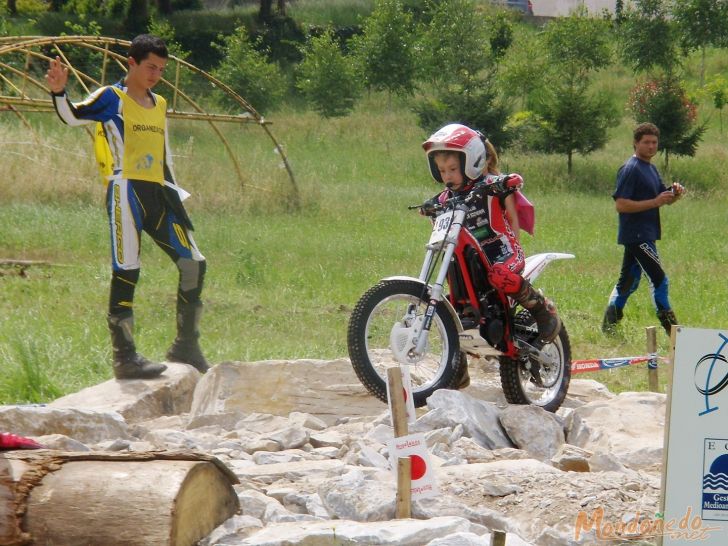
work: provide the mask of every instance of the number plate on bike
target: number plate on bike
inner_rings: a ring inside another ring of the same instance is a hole
[[[454,215],[454,211],[448,211],[435,219],[431,236],[428,243],[430,245],[441,243],[446,237]]]

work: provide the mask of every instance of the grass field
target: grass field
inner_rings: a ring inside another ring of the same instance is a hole
[[[436,193],[420,147],[425,136],[405,108],[387,109],[382,98],[372,94],[350,117],[326,121],[311,113],[284,109],[272,117],[274,134],[284,143],[302,196],[303,210],[292,213],[282,192],[286,180],[272,146],[257,128],[228,129],[245,166],[245,190],[234,177],[219,145],[202,125],[173,124],[178,179],[193,195],[188,206],[197,229],[195,239],[208,260],[202,345],[212,362],[289,358],[333,358],[346,356],[346,328],[349,314],[358,297],[380,278],[394,274],[417,275],[429,229],[427,221],[405,208]],[[102,187],[91,157],[90,142],[80,129],[67,128],[49,115],[33,120],[39,141],[8,116],[0,118],[4,176],[0,179],[0,259],[43,260],[53,265],[0,269],[0,364],[0,403],[41,402],[111,377],[110,348],[105,322],[109,278],[108,239]],[[616,337],[605,337],[600,330],[602,312],[618,272],[622,249],[616,245],[616,216],[610,196],[617,167],[631,154],[629,119],[613,131],[608,148],[585,158],[576,157],[573,178],[565,178],[565,157],[504,154],[504,169],[523,173],[526,194],[537,206],[537,236],[522,235],[527,254],[550,250],[575,253],[577,259],[553,263],[537,283],[557,303],[571,337],[574,359],[645,354],[645,326],[656,325],[646,281],[631,301]],[[723,305],[728,299],[728,287],[720,280],[728,249],[725,236],[726,137],[712,126],[696,158],[673,160],[672,173],[682,179],[690,192],[680,204],[662,210],[664,240],[658,245],[671,281],[671,298],[680,323],[693,327],[720,328],[725,320]],[[136,295],[137,345],[147,357],[161,359],[174,334],[173,313],[177,270],[147,238],[143,244],[142,276]],[[637,368],[590,375],[616,391],[646,389],[646,371]],[[658,330],[659,353],[668,355],[667,338]]]

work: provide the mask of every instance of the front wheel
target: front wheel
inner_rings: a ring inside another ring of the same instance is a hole
[[[542,356],[540,360],[531,355],[517,359],[504,356],[499,357],[501,384],[507,401],[512,404],[530,404],[542,407],[548,411],[555,412],[562,404],[566,396],[571,376],[571,354],[569,336],[563,324],[560,333],[554,341],[545,345],[541,350]],[[514,328],[516,336],[531,344],[535,343],[538,336],[535,320],[528,311],[523,310],[517,314],[514,321]]]
[[[408,280],[391,280],[378,283],[363,295],[353,310],[348,327],[348,349],[353,368],[360,380],[370,393],[383,401],[387,402],[387,368],[400,365],[404,359],[410,371],[413,398],[415,407],[421,407],[435,390],[454,387],[463,362],[460,355],[458,330],[455,321],[444,303],[437,303],[423,354],[415,354],[407,349],[414,331],[421,323],[428,305],[428,292],[422,284]]]

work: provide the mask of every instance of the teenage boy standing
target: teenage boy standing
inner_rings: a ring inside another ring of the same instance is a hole
[[[668,279],[663,267],[655,244],[661,237],[661,229],[659,207],[675,203],[685,192],[684,187],[675,181],[669,189],[665,186],[656,168],[650,161],[658,152],[659,130],[653,123],[642,123],[635,128],[633,135],[634,155],[624,163],[618,171],[616,189],[612,196],[619,216],[618,243],[625,246],[620,276],[610,296],[603,320],[602,329],[605,333],[613,333],[615,325],[623,318],[623,309],[629,297],[638,288],[642,271],[646,275],[651,285],[652,295],[658,319],[669,336],[673,325],[678,323],[668,300]]]
[[[192,225],[183,206],[173,174],[166,119],[166,100],[150,91],[161,79],[168,57],[166,45],[160,38],[146,34],[135,37],[129,49],[127,75],[118,83],[98,89],[81,103],[72,104],[66,95],[65,89],[68,79],[68,68],[63,66],[59,58],[51,60],[46,78],[57,114],[68,125],[75,126],[98,122],[98,144],[109,157],[106,205],[109,219],[112,256],[112,276],[107,320],[113,347],[113,369],[116,379],[147,379],[159,376],[167,366],[152,361],[137,353],[133,338],[133,299],[140,272],[140,237],[144,230],[173,261],[180,272],[177,293],[177,337],[167,353],[167,360],[191,364],[203,374],[209,367],[199,345],[199,321],[202,309],[201,294],[207,264],[192,238]]]

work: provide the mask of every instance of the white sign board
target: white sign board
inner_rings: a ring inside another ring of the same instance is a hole
[[[435,478],[435,471],[431,463],[424,434],[419,433],[394,438],[388,441],[389,456],[392,469],[396,475],[398,458],[410,457],[411,463],[411,499],[416,500],[439,496],[439,491]]]
[[[666,432],[663,494],[664,518],[662,537],[662,546],[697,544],[708,546],[726,546],[728,542],[728,331],[697,329],[678,327],[676,333],[673,372],[668,410],[669,420]]]

